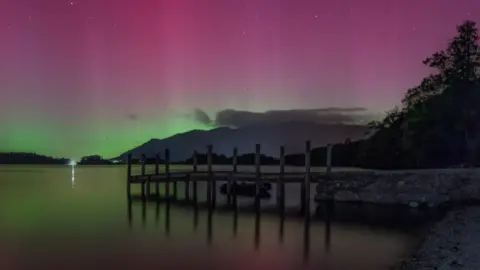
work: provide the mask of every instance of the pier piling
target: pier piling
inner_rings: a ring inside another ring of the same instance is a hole
[[[193,177],[190,175],[192,181],[193,187],[193,200],[196,204],[198,200],[197,185],[197,179]],[[198,162],[197,157],[198,155],[196,149],[193,154],[193,174],[197,173],[198,169]]]
[[[170,200],[170,153],[168,148],[166,149],[165,150],[165,163],[164,161],[166,181],[165,186],[165,192],[167,200]]]
[[[131,196],[131,180],[132,172],[131,174],[132,168],[132,154],[128,154],[127,159],[127,195],[130,200]]]
[[[156,154],[155,159],[156,160],[155,167],[155,175],[159,176],[159,170],[160,158],[158,154]],[[159,184],[157,180],[155,183],[155,192],[157,197],[160,196],[159,188]]]
[[[310,193],[311,171],[311,142],[307,141],[305,145],[305,177],[303,186],[304,190],[303,193],[304,197],[302,203],[303,208],[302,210],[303,214],[308,216],[310,213]]]
[[[215,204],[215,193],[214,184],[212,165],[212,145],[208,145],[207,148],[207,169],[208,173],[207,188],[207,197],[208,203],[212,205],[213,207]]]
[[[285,147],[281,145],[280,150],[280,164],[278,180],[277,187],[277,197],[278,201],[277,204],[279,207],[281,213],[283,213],[285,209],[285,185],[284,181],[285,165]]]
[[[233,150],[232,167],[233,165],[232,171],[233,169],[233,174],[237,173],[238,169],[238,149],[236,146]],[[231,192],[233,193],[231,196],[232,203],[235,209],[237,209],[237,196],[236,192]],[[236,180],[235,176],[231,176],[231,185],[236,186]]]
[[[260,196],[261,178],[260,159],[261,144],[256,144],[255,151],[255,177],[256,175],[255,184],[255,209],[259,210],[260,206]]]

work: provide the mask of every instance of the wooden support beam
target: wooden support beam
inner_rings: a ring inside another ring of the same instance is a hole
[[[332,144],[328,144],[326,150],[326,172],[329,173],[331,172],[332,168]]]
[[[131,180],[132,172],[131,174],[132,168],[132,154],[128,154],[127,159],[127,196],[130,200],[131,196]]]
[[[193,199],[195,203],[198,201],[197,184],[197,178],[192,177],[192,174],[190,174],[190,176],[193,182]],[[193,173],[197,173],[198,169],[198,154],[196,150],[195,150],[193,154]]]
[[[160,158],[158,154],[156,154],[155,172],[155,175],[159,175],[160,173],[159,168],[160,162]],[[155,182],[155,192],[157,197],[161,196],[160,195],[159,186],[159,182],[157,182],[159,181]]]
[[[146,158],[145,154],[142,154],[141,161],[141,174],[143,177],[146,173],[145,168]]]
[[[261,146],[260,144],[256,144],[255,149],[255,178],[256,176],[255,185],[256,189],[255,204],[255,208],[258,210],[260,207],[260,193],[261,177],[260,158]]]
[[[207,149],[207,168],[209,180],[209,182],[207,190],[207,197],[212,206],[215,207],[216,203],[216,182],[214,177],[213,176],[213,158],[212,154],[213,150],[213,146],[208,144]]]
[[[278,177],[278,181],[277,190],[279,194],[278,195],[279,199],[278,204],[281,213],[284,213],[285,207],[285,184],[284,180],[285,168],[285,147],[281,145],[280,150],[280,173]]]
[[[310,213],[310,195],[311,173],[311,143],[312,142],[308,141],[305,144],[305,177],[303,185],[304,189],[303,194],[304,196],[302,204],[303,204],[303,208],[302,210],[304,215],[309,215]]]
[[[233,174],[231,175],[229,177],[229,183],[230,183],[229,187],[229,191],[233,191],[232,187],[236,186],[236,179],[234,175],[232,175],[238,172],[238,148],[236,147],[234,147],[233,151],[232,162],[232,166]],[[235,208],[236,210],[237,206],[237,201],[238,203],[236,192],[232,192],[231,196],[229,196],[229,203],[231,202]]]
[[[164,163],[165,169],[166,182],[165,185],[165,195],[168,201],[169,199],[170,201],[170,152],[168,148],[166,149],[165,150],[165,165]]]

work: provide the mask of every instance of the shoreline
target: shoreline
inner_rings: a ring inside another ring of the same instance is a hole
[[[416,270],[439,269],[437,270],[464,269],[475,270],[480,269],[480,256],[477,254],[480,249],[480,205],[466,206],[449,210],[442,220],[432,225],[420,242],[419,246],[415,248],[409,257],[391,268],[393,270]]]

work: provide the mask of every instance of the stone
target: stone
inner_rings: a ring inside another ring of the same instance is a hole
[[[342,201],[356,201],[383,204],[397,204],[410,205],[415,208],[424,205],[431,207],[435,207],[448,202],[455,202],[480,201],[480,180],[480,170],[450,169],[441,169],[437,170],[419,170],[406,172],[402,171],[362,171],[334,172],[330,174],[331,183],[319,183],[316,188],[317,194],[316,198],[321,199],[329,192],[336,194],[335,200]]]

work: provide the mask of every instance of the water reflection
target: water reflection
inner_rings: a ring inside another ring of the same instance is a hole
[[[160,209],[163,205],[165,222],[165,235],[170,236],[171,214],[172,205],[179,206],[167,201],[164,203],[157,201],[151,203],[154,204],[155,227],[158,227],[160,216]],[[142,228],[146,228],[147,218],[147,209],[150,205],[147,200],[136,201],[128,198],[127,217],[130,230],[133,226],[133,206],[137,201],[141,207],[141,214]],[[263,213],[257,208],[254,212],[253,237],[253,242],[255,250],[259,250],[261,243],[261,231],[262,217]],[[214,217],[215,211],[209,203],[206,208],[206,244],[211,246],[214,236]],[[311,217],[307,215],[304,219],[303,226],[303,252],[304,260],[308,261],[310,250],[310,235]],[[279,243],[283,244],[284,240],[285,223],[286,217],[285,212],[279,212],[279,230],[278,235]],[[235,238],[238,234],[239,208],[234,208],[232,212],[232,234]],[[199,225],[199,219],[200,205],[194,204],[192,209],[193,223],[193,228],[196,233]],[[326,228],[325,233],[330,235],[330,225],[325,227]],[[330,239],[329,235],[325,235],[325,239]]]
[[[170,232],[170,221],[171,223],[170,216],[170,202],[167,201],[166,205],[165,214],[165,231],[167,236],[169,236]]]
[[[160,213],[160,202],[156,202],[155,205],[155,227],[157,227],[159,223]]]
[[[254,237],[255,245],[255,249],[257,249],[259,248],[260,240],[260,212],[257,208],[255,218],[255,232]]]
[[[237,236],[238,228],[238,210],[236,207],[233,212],[233,234],[235,238]]]
[[[213,213],[213,206],[211,205],[209,205],[208,210],[207,227],[207,243],[210,245],[212,241],[213,235],[212,221]]]
[[[195,232],[197,231],[199,219],[198,206],[197,204],[194,204],[193,219],[194,230]]]
[[[308,214],[305,218],[304,223],[304,232],[303,243],[304,241],[303,250],[303,255],[304,261],[308,261],[310,249],[310,217]]]
[[[298,252],[298,263],[305,265],[294,269],[309,268],[313,265],[320,265],[332,269],[352,269],[343,267],[343,257],[359,259],[372,249],[374,254],[388,255],[394,245],[400,245],[399,243],[389,242],[378,244],[366,239],[378,239],[372,235],[375,226],[353,227],[356,229],[349,229],[343,225],[352,223],[348,220],[356,214],[359,210],[365,214],[365,221],[377,220],[382,225],[382,217],[373,215],[367,206],[333,207],[333,203],[326,203],[318,205],[314,215],[305,215],[301,217],[291,212],[289,208],[285,211],[270,211],[260,208],[247,210],[243,208],[219,207],[215,209],[210,203],[188,204],[182,202],[134,200],[134,206],[137,201],[142,214],[142,228],[146,225],[146,212],[155,215],[155,224],[158,225],[159,221],[160,211],[164,212],[165,224],[165,236],[172,237],[170,229],[172,218],[178,217],[178,221],[185,212],[190,216],[187,220],[192,220],[194,236],[187,239],[200,237],[200,243],[224,251],[224,242],[229,236],[224,235],[226,227],[227,233],[237,239],[234,245],[243,245],[244,241],[256,255],[273,253],[271,238],[273,232],[274,242],[282,248],[278,250],[288,250],[290,254]],[[333,223],[339,229],[336,252],[331,252]],[[129,200],[128,214],[129,226],[132,226],[132,202]],[[175,241],[181,244],[185,236],[181,234],[175,236]],[[380,259],[373,255],[368,257],[369,263],[374,263]],[[243,218],[252,220],[248,223],[239,225]],[[237,237],[246,231],[250,231],[246,237]],[[296,235],[290,239],[284,235]],[[298,242],[298,246],[292,245],[292,241]],[[271,232],[272,226],[279,229]],[[392,214],[388,214],[385,218],[390,219]],[[213,245],[214,240],[219,244]],[[382,234],[384,229],[378,230]],[[386,269],[382,267],[373,269]],[[383,212],[377,210],[377,214]],[[382,239],[383,235],[377,238]],[[181,224],[176,224],[180,228]],[[353,248],[356,245],[360,247]]]
[[[71,168],[72,166],[71,176],[71,180],[72,188],[75,188],[75,166],[72,165]]]

